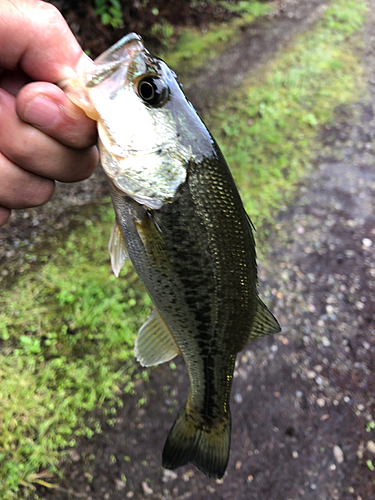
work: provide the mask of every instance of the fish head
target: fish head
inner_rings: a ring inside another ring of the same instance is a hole
[[[173,201],[180,186],[186,181],[188,169],[192,162],[196,163],[211,154],[213,141],[208,131],[185,96],[174,72],[160,59],[151,55],[138,35],[131,33],[123,38],[88,65],[86,57],[77,69],[77,77],[61,83],[62,87],[72,101],[83,109],[87,115],[98,122],[99,143],[102,164],[105,172],[114,185],[136,201],[152,209],[158,209],[165,204]]]

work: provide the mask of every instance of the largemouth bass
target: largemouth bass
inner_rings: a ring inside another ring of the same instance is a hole
[[[218,146],[184,94],[175,74],[164,62],[147,52],[138,34],[129,34],[97,58],[91,67],[81,70],[78,78],[63,83],[63,87],[71,99],[97,121],[102,165],[110,181],[116,220],[109,246],[114,273],[118,275],[125,258],[129,256],[156,308],[139,332],[135,347],[136,357],[144,367],[171,360],[180,352],[185,360],[190,381],[190,390],[186,404],[179,413],[167,438],[162,455],[164,468],[174,469],[191,461],[209,477],[222,478],[229,459],[231,421],[229,401],[236,356],[249,342],[263,335],[281,331],[278,323],[258,296],[256,258],[252,224],[244,208],[230,171]]]

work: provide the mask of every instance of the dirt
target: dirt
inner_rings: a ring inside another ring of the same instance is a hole
[[[239,354],[232,391],[232,442],[230,459],[226,475],[221,481],[210,480],[190,465],[171,472],[161,468],[161,453],[165,439],[177,413],[187,396],[188,382],[183,362],[177,358],[175,370],[167,364],[149,371],[150,381],[137,383],[135,395],[123,395],[123,408],[119,409],[111,426],[102,417],[102,432],[89,440],[82,439],[61,465],[65,477],[57,490],[39,489],[40,497],[46,500],[64,500],[82,498],[89,500],[157,499],[290,500],[370,500],[375,497],[374,449],[375,431],[367,432],[370,423],[375,417],[374,339],[375,335],[375,159],[374,148],[375,126],[375,0],[368,0],[371,7],[363,34],[365,49],[363,58],[369,95],[358,97],[358,103],[337,111],[335,126],[320,131],[320,146],[315,169],[299,187],[299,195],[294,206],[280,211],[275,232],[267,241],[270,250],[262,259],[259,269],[260,291],[283,327],[282,334],[257,340]],[[251,43],[238,44],[237,49],[248,62],[241,69],[239,78],[243,78],[253,63],[260,64],[271,57],[280,43],[287,43],[291,35],[290,18],[296,26],[296,32],[315,20],[326,2],[302,1],[288,3],[268,22],[266,32],[260,23],[244,32],[244,37],[255,37],[252,51],[265,53],[260,60],[252,57]],[[279,37],[270,48],[269,39],[277,33]],[[233,47],[228,49],[229,59],[233,58]]]

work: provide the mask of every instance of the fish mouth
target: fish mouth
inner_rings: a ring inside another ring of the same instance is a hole
[[[131,63],[139,53],[145,50],[141,37],[135,33],[130,33],[121,39],[114,45],[101,54],[94,62],[95,67],[85,72],[85,84],[87,88],[92,88],[98,85],[119,69],[127,70]]]

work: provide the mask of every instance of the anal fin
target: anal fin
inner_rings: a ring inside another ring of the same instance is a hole
[[[278,322],[271,312],[270,312],[265,304],[258,298],[257,310],[253,321],[249,337],[248,342],[255,340],[256,338],[270,334],[273,334],[281,332],[281,328]]]
[[[157,311],[155,309],[151,314],[146,322],[140,329],[135,344],[135,356],[142,366],[153,366],[170,360],[180,353],[180,350],[171,333]]]
[[[125,261],[128,257],[125,242],[120,228],[117,222],[115,220],[112,230],[109,242],[108,250],[110,254],[111,260],[111,266],[114,274],[118,278],[120,271],[123,266]]]

